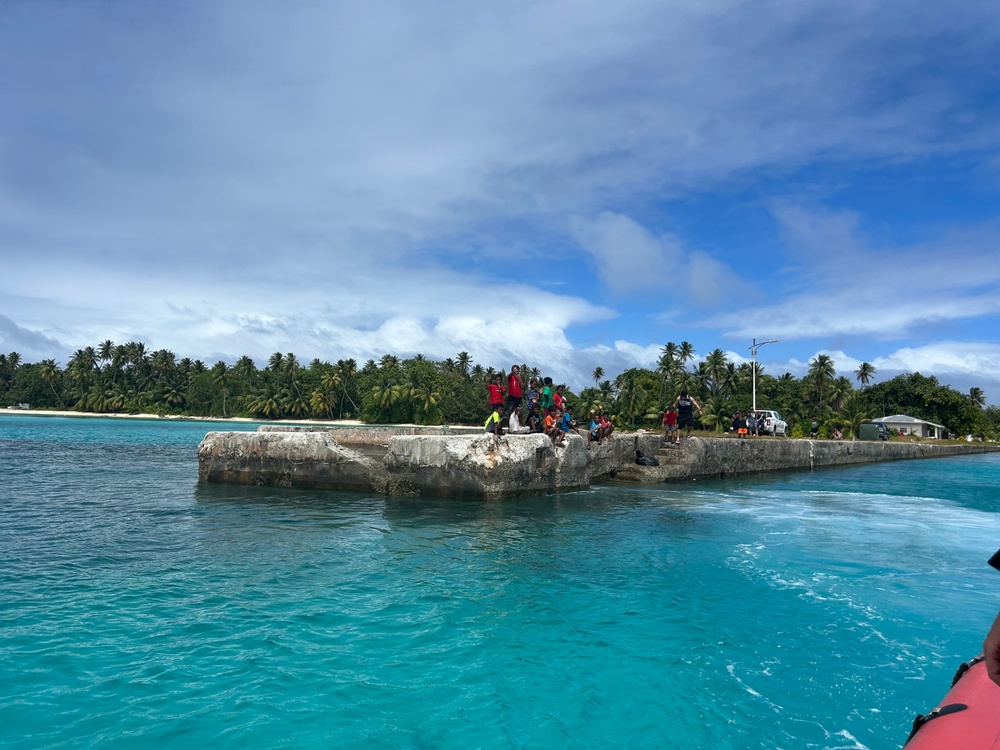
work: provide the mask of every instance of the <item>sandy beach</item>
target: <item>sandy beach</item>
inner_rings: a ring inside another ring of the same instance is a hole
[[[257,420],[248,418],[232,417],[234,418],[146,414],[101,413],[83,412],[67,410],[45,410],[8,408],[0,409],[0,416],[26,416],[49,417],[88,418],[133,419],[142,420],[185,421],[228,422],[235,424],[277,424],[346,427],[365,426],[364,422],[357,420],[331,420],[297,419]]]

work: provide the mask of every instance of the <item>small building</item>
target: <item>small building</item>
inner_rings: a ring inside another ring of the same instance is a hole
[[[883,417],[874,421],[885,424],[891,435],[912,435],[920,437],[942,439],[947,437],[949,433],[946,426],[904,415],[893,415]]]

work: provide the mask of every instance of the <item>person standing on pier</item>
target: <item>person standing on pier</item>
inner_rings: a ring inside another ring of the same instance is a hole
[[[680,429],[686,426],[688,431],[686,435],[689,439],[691,435],[691,430],[694,424],[693,408],[697,408],[700,417],[702,413],[702,408],[694,398],[688,395],[687,389],[683,389],[675,400],[674,405],[677,409],[678,417],[678,424],[677,443],[680,444]]]
[[[498,374],[494,376],[492,383],[487,384],[489,395],[489,404],[491,411],[495,408],[499,411],[503,411],[504,391],[502,384],[502,376]]]
[[[671,403],[664,412],[662,421],[664,432],[664,441],[668,444],[676,443],[678,441],[677,422],[678,415],[674,406]]]
[[[516,411],[520,411],[522,403],[522,391],[523,385],[520,376],[520,370],[518,364],[513,364],[507,378],[507,410],[512,413]]]

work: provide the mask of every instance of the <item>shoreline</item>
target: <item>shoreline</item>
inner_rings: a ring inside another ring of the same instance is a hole
[[[80,412],[69,410],[52,410],[14,409],[9,407],[0,409],[0,416],[15,416],[76,418],[87,419],[97,418],[110,419],[160,421],[211,422],[241,424],[274,424],[342,427],[358,427],[369,426],[358,420],[326,420],[304,419],[258,420],[241,417],[209,417],[178,415],[163,415],[148,413],[137,414]]]

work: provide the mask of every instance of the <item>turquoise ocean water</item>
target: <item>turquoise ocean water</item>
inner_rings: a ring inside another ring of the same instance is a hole
[[[1000,603],[1000,574],[984,564],[1000,543],[1000,456],[969,457],[648,487],[607,486],[583,492],[505,502],[392,499],[357,494],[197,485],[196,446],[211,424],[1,416],[0,435],[0,747],[7,748],[791,748],[899,748],[912,719],[940,700],[958,663],[974,655]]]

